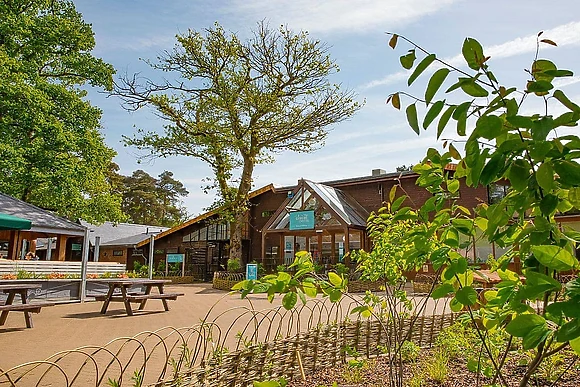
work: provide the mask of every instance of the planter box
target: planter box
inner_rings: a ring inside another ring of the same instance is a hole
[[[195,279],[197,277],[193,276],[155,276],[152,278],[156,279],[171,280],[173,285],[174,284],[187,284],[196,282]]]
[[[243,273],[218,272],[214,272],[214,278],[213,276],[212,286],[214,289],[225,290],[230,291],[233,286],[237,283],[241,281],[245,280],[245,274]]]

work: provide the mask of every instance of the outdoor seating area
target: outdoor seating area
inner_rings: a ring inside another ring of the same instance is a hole
[[[25,283],[14,283],[16,284],[0,285],[0,291],[8,295],[5,303],[0,305],[0,326],[3,326],[6,322],[9,312],[22,312],[24,315],[26,326],[28,328],[33,328],[33,322],[31,313],[40,313],[42,307],[52,306],[55,304],[46,302],[36,303],[28,303],[28,292],[40,288],[41,285]],[[19,304],[14,304],[15,296],[20,295],[21,303]]]
[[[87,295],[90,297],[94,297],[96,301],[102,301],[101,314],[106,314],[111,302],[123,302],[127,316],[132,316],[134,313],[130,303],[139,303],[138,311],[143,311],[147,302],[149,299],[161,300],[165,311],[169,311],[168,300],[176,300],[178,296],[183,296],[185,293],[164,293],[164,285],[171,283],[171,280],[159,280],[137,279],[132,280],[124,279],[113,279],[109,280],[104,280],[99,282],[107,284],[109,288],[107,294]],[[157,288],[157,293],[150,293],[153,288]],[[144,288],[144,291],[134,289],[137,287]]]

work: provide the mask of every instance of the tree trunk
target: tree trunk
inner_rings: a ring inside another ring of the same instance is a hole
[[[252,176],[255,163],[254,157],[250,156],[244,155],[244,164],[241,179],[236,196],[233,212],[234,218],[230,225],[230,244],[229,259],[237,259],[242,265],[242,233],[244,225],[246,221],[246,216],[248,209],[248,197],[252,184]]]

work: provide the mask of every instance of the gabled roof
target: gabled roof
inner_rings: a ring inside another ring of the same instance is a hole
[[[168,227],[156,226],[137,224],[123,223],[105,222],[100,225],[95,225],[79,219],[80,224],[90,229],[89,237],[90,243],[94,245],[96,236],[100,236],[100,246],[108,245],[110,241],[123,239],[131,237],[135,237],[138,241],[128,244],[133,245],[143,240],[148,239],[151,234],[159,233],[168,230]]]
[[[0,212],[29,220],[33,223],[31,229],[26,231],[53,234],[60,234],[84,236],[85,231],[85,227],[62,217],[56,215],[49,211],[40,208],[0,192]]]
[[[309,210],[309,209],[318,211],[318,208],[323,208],[331,214],[341,225],[350,227],[365,228],[368,212],[351,196],[339,189],[323,184],[302,179],[294,190],[294,196],[283,203],[278,210],[264,226],[264,230],[284,230],[289,228],[290,212]],[[315,197],[315,205],[310,201]]]
[[[216,215],[220,212],[221,208],[218,208],[200,215],[185,222],[172,228],[160,233],[155,236],[155,240],[157,240],[173,233],[189,226]],[[268,185],[249,193],[249,200],[264,193],[270,191],[276,192],[273,184]],[[143,246],[149,243],[149,239],[137,243],[137,247]]]

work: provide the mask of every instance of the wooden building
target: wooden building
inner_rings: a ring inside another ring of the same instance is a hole
[[[419,206],[431,197],[431,193],[415,185],[418,174],[410,171],[393,173],[386,173],[382,170],[374,170],[371,176],[316,183],[308,180],[301,180],[294,186],[276,188],[271,184],[251,193],[248,216],[243,235],[243,264],[254,261],[262,263],[270,269],[275,269],[276,265],[290,263],[298,250],[310,251],[317,265],[330,265],[339,262],[349,263],[347,253],[351,250],[371,247],[365,232],[366,220],[370,212],[378,210],[386,199],[393,185],[399,184],[409,196],[410,205]],[[229,224],[219,221],[218,211],[211,211],[156,235],[154,242],[154,265],[165,262],[167,255],[182,254],[186,274],[209,280],[214,271],[226,270],[229,242]],[[488,187],[473,188],[462,185],[456,198],[464,207],[473,208],[480,203],[489,201]],[[149,240],[145,240],[135,245],[143,256],[148,256]],[[481,246],[479,252],[486,258],[493,250],[488,246]],[[137,259],[130,256],[128,260],[128,268],[132,268],[132,262]]]

